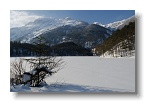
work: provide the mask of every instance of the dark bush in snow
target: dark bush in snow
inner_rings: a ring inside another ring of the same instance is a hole
[[[37,40],[38,41],[33,43],[37,46],[36,47],[35,49],[32,49],[39,54],[38,55],[37,57],[29,58],[25,59],[27,58],[21,59],[21,58],[17,61],[11,62],[11,84],[15,85],[16,83],[16,85],[21,84],[26,84],[30,86],[38,86],[43,82],[45,77],[47,76],[45,75],[50,76],[51,76],[53,72],[54,73],[55,73],[60,70],[60,64],[61,66],[63,62],[62,59],[63,58],[51,56],[45,56],[44,58],[45,53],[47,53],[47,50],[45,50],[45,47],[47,43],[43,37],[38,37]],[[31,71],[27,72],[26,72],[23,64],[25,64],[25,67],[28,62],[29,66],[30,65],[29,67],[32,67],[28,69],[32,69]],[[23,63],[24,61],[27,62],[27,63]]]

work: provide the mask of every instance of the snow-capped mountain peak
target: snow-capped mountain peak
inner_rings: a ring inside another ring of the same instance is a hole
[[[107,24],[105,26],[108,28],[120,29],[124,27],[124,26],[129,24],[129,22],[134,22],[135,20],[135,16],[132,16],[132,17],[119,21]]]
[[[58,19],[51,17],[43,17],[39,18],[32,22],[30,22],[24,26],[20,27],[11,28],[10,31],[10,40],[13,41],[19,41],[25,43],[31,43],[35,37],[36,37],[42,34],[47,34],[53,32],[56,34],[57,33],[59,34],[61,30],[62,32],[60,33],[64,34],[67,33],[61,37],[68,35],[66,34],[71,33],[73,32],[73,34],[77,32],[76,31],[80,33],[81,31],[84,36],[84,34],[88,35],[88,39],[91,33],[92,34],[101,34],[103,33],[105,36],[104,38],[106,38],[111,35],[114,30],[123,28],[124,26],[129,24],[129,22],[131,22],[135,21],[135,16],[119,21],[111,23],[105,25],[98,22],[94,22],[94,23],[89,25],[88,23],[83,21],[75,20],[69,17],[65,17],[65,18]],[[57,42],[61,41],[61,38],[62,37],[58,38],[56,42]],[[91,32],[90,30],[91,28],[93,32],[95,28],[96,33]],[[99,29],[104,31],[102,33],[101,32],[97,30]],[[104,34],[105,31],[106,34]],[[98,25],[100,26],[97,26]],[[55,32],[56,31],[58,32]],[[89,33],[86,33],[87,32]]]
[[[84,22],[76,20],[75,20],[68,17],[60,19],[58,19],[50,17],[42,17],[44,18],[39,18],[34,21],[35,22],[30,22],[24,26],[20,27],[12,28],[10,29],[11,35],[11,41],[16,41],[14,40],[24,42],[29,42],[29,41],[37,36],[38,36],[47,31],[49,31],[58,27],[67,25],[74,26],[78,25]]]
[[[99,25],[103,27],[105,27],[105,25],[101,23],[97,22],[92,23],[98,25]]]
[[[106,24],[105,25],[98,22],[94,22],[93,24],[96,24],[102,26],[106,28],[109,28],[110,30],[114,30],[123,28],[124,26],[129,24],[129,22],[134,22],[135,20],[135,16],[131,16],[133,17],[130,17],[126,19],[120,20],[122,21],[117,21],[112,23]]]
[[[66,20],[72,20],[72,18],[68,17],[63,18]]]

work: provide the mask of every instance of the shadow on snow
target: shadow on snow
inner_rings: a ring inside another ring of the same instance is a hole
[[[102,88],[98,87],[95,87],[85,86],[70,84],[49,84],[51,85],[47,85],[40,87],[28,87],[23,85],[19,85],[14,87],[11,86],[11,92],[117,92],[119,91],[114,91],[111,89],[109,89],[101,87]]]

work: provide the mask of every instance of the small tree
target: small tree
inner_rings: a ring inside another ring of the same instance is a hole
[[[60,69],[61,64],[62,66],[63,60],[60,56],[59,58],[54,56],[48,56],[49,54],[48,48],[48,44],[45,39],[42,36],[36,37],[35,41],[33,43],[35,46],[36,47],[32,49],[37,55],[37,57],[25,58],[16,58],[18,59],[12,62],[11,63],[11,70],[10,68],[11,74],[10,72],[11,76],[10,82],[11,80],[11,85],[26,84],[30,86],[38,86],[43,82],[45,77],[47,76],[51,76],[54,73],[58,72]],[[25,67],[28,62],[31,65],[29,66],[31,70],[29,72],[25,72],[25,68],[26,69],[24,66],[25,64]]]
[[[25,59],[29,64],[30,62],[30,64],[33,69],[30,74],[31,74],[31,78],[30,79],[32,80],[27,80],[30,82],[30,86],[39,86],[45,77],[46,75],[50,75],[49,76],[53,74],[51,73],[55,73],[59,70],[59,66],[63,63],[62,58],[59,58],[59,59],[53,56],[48,56],[49,54],[47,48],[48,48],[48,44],[45,39],[44,37],[41,36],[37,37],[36,37],[35,41],[32,43],[35,44],[36,48],[32,50],[37,53],[37,57],[33,58]]]

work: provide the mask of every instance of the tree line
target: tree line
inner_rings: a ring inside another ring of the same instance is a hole
[[[46,45],[47,44],[41,45],[37,45],[37,46],[34,44],[23,43],[14,41],[13,43],[11,40],[10,45],[10,56],[13,57],[19,57],[34,56],[38,56],[38,54],[42,53],[41,54],[43,56],[92,56],[92,53],[90,49],[83,48],[83,47],[76,44],[72,42],[68,42],[62,43],[52,46]],[[43,51],[43,53],[40,52],[42,49]],[[44,52],[45,49],[45,54]],[[37,52],[39,51],[39,53]]]

